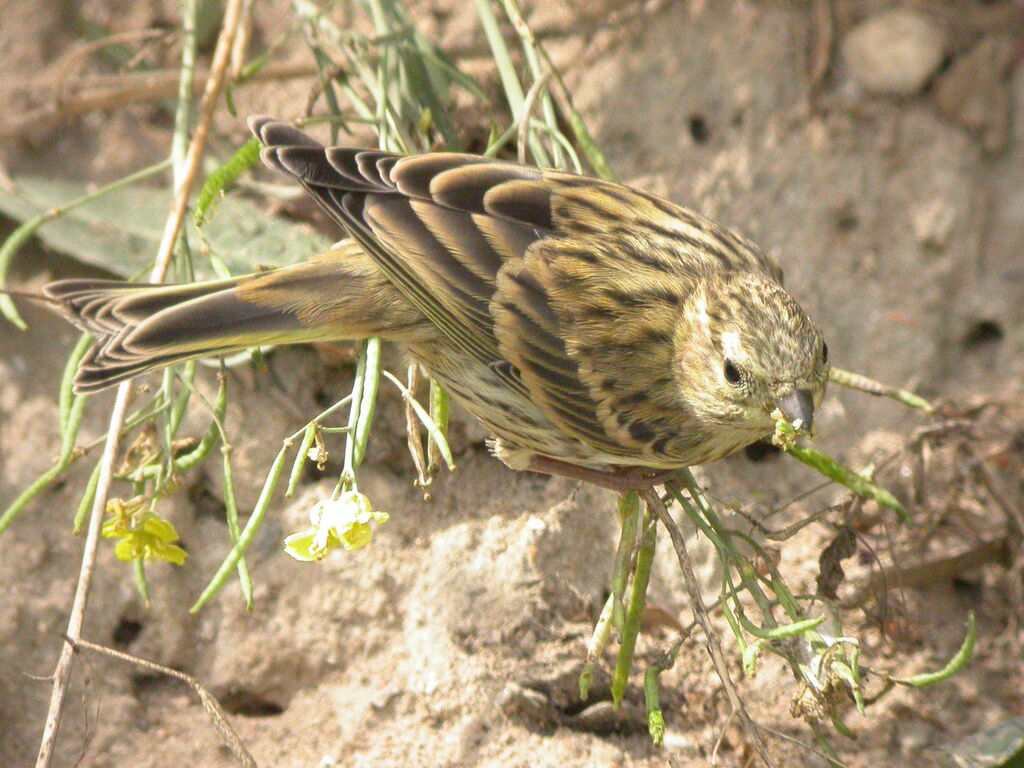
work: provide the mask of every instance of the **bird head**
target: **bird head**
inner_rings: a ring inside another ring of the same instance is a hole
[[[811,430],[815,408],[823,398],[828,378],[828,351],[820,331],[793,298],[774,280],[757,274],[741,273],[701,280],[685,304],[675,335],[675,373],[683,400],[705,426],[751,433],[751,441],[774,430],[773,412],[778,408],[791,423],[799,419],[804,430]]]

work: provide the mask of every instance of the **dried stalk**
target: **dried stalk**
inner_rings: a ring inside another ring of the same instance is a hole
[[[695,618],[702,628],[706,639],[706,647],[735,714],[737,715],[750,743],[766,767],[773,768],[777,765],[771,757],[760,730],[747,711],[730,674],[717,632],[713,628],[694,573],[690,564],[684,538],[657,492],[651,488],[641,494],[649,508],[655,512],[669,533],[683,574]]]
[[[122,428],[131,394],[130,381],[119,385],[109,425],[107,439],[101,460],[98,484],[90,515],[79,578],[77,584],[64,645],[55,670],[52,694],[36,764],[37,768],[49,768],[52,758],[75,653],[75,644],[79,642],[94,571],[100,531],[113,474],[113,466],[118,453]],[[163,282],[168,270],[175,243],[187,209],[189,194],[197,176],[217,101],[224,85],[225,75],[241,14],[242,0],[231,0],[225,10],[224,20],[200,108],[200,117],[182,169],[175,207],[168,221],[150,278],[151,283]],[[183,78],[192,74],[183,72]]]

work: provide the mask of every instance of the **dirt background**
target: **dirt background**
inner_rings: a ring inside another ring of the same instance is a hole
[[[781,256],[791,290],[823,327],[836,365],[911,387],[943,404],[941,417],[928,418],[889,402],[833,388],[818,420],[822,446],[854,466],[882,462],[882,479],[912,507],[914,527],[900,527],[875,509],[844,507],[775,548],[792,584],[813,593],[820,553],[845,519],[858,533],[858,554],[846,562],[844,630],[863,639],[863,664],[904,674],[937,668],[957,649],[968,609],[978,612],[976,660],[957,678],[925,691],[896,690],[860,715],[843,712],[859,739],[835,741],[848,766],[935,764],[939,747],[1024,713],[1019,553],[1024,441],[1020,402],[1024,357],[1024,19],[1018,3],[957,0],[902,4],[924,27],[876,18],[895,4],[872,0],[825,3],[728,0],[612,4],[580,1],[536,4],[529,17],[563,68],[582,113],[619,176],[718,218]],[[194,674],[220,697],[251,753],[267,766],[615,766],[708,765],[719,737],[718,765],[750,765],[751,754],[697,639],[688,640],[662,684],[668,731],[664,749],[650,746],[636,680],[617,719],[606,711],[606,670],[586,705],[575,692],[591,624],[605,597],[616,530],[613,496],[562,480],[510,472],[486,454],[481,430],[456,413],[453,435],[459,470],[436,481],[428,502],[411,485],[400,404],[385,397],[360,486],[392,518],[368,549],[313,565],[294,562],[280,548],[332,481],[311,471],[293,501],[279,499],[248,557],[256,584],[256,610],[247,613],[233,584],[196,618],[185,612],[228,547],[217,471],[195,472],[162,507],[191,554],[186,567],[151,566],[152,609],[142,608],[126,568],[104,547],[83,636]],[[49,682],[77,575],[81,542],[68,531],[88,470],[85,461],[33,504],[0,544],[0,766],[29,765],[35,754],[50,692]],[[179,682],[85,654],[78,660],[59,741],[57,766],[232,766],[195,697]],[[57,454],[54,389],[75,333],[44,311],[21,302],[30,332],[0,326],[0,506],[9,503]],[[6,133],[0,151],[4,171],[106,182],[166,154],[169,120],[148,102]],[[250,508],[279,441],[349,387],[350,369],[327,366],[312,349],[275,350],[266,372],[239,371],[230,416],[241,508]],[[83,43],[63,3],[0,3],[2,128],[68,77],[111,72],[92,57],[73,58]],[[814,475],[789,461],[736,456],[706,470],[713,496],[779,526],[846,498]],[[469,3],[416,2],[416,20],[497,93],[498,81],[482,60],[483,38]],[[739,682],[756,721],[807,743],[811,731],[788,712],[795,690],[786,670],[768,659],[756,678]],[[662,551],[650,594],[656,617],[638,645],[644,659],[669,646],[673,628],[691,617],[671,551]],[[175,2],[81,2],[81,14],[115,32],[177,25]],[[235,94],[240,113],[298,114],[312,86],[300,80],[253,85]],[[86,269],[34,243],[14,264],[14,281],[29,287]],[[291,22],[286,2],[256,3],[254,46],[264,45]],[[789,741],[768,737],[780,766],[824,765],[823,759]],[[103,433],[110,397],[97,397],[89,408],[83,442]],[[691,543],[709,596],[717,590],[712,555],[695,538]],[[217,130],[232,143],[243,138],[242,122],[223,113]],[[308,52],[295,45],[280,60],[309,64]],[[196,412],[186,433],[200,435],[206,416]],[[818,13],[830,5],[833,23],[828,35]],[[733,641],[725,646],[740,679]]]

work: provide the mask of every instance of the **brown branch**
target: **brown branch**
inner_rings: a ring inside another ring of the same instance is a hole
[[[70,80],[73,68],[79,65],[93,53],[106,47],[136,40],[145,40],[157,37],[167,37],[169,33],[165,30],[149,28],[141,30],[133,30],[109,35],[80,45],[71,51],[63,57],[54,88],[56,92],[56,100],[58,104],[62,102],[66,89],[66,84]]]
[[[831,63],[834,34],[834,24],[831,0],[812,0],[812,30],[809,69],[809,101],[812,112],[819,112],[823,86]]]
[[[989,6],[980,4],[958,2],[954,0],[940,3],[935,0],[914,0],[913,4],[925,12],[936,16],[946,23],[956,23],[959,28],[981,33],[986,33],[1017,28],[1024,22],[1024,6],[1014,2],[1003,2]]]

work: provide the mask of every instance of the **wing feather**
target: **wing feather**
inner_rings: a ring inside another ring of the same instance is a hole
[[[782,278],[776,261],[741,238],[697,215],[659,198],[602,181],[469,155],[441,153],[405,157],[378,151],[323,147],[292,127],[260,118],[250,124],[266,147],[262,155],[269,164],[296,177],[335,220],[342,224],[392,283],[452,344],[493,371],[505,387],[530,402],[564,433],[607,455],[656,465],[666,441],[653,438],[675,430],[685,442],[690,416],[683,408],[670,425],[658,418],[673,405],[671,329],[691,284],[709,271],[756,271]],[[665,369],[642,397],[633,385],[606,374],[642,364],[642,370]]]

